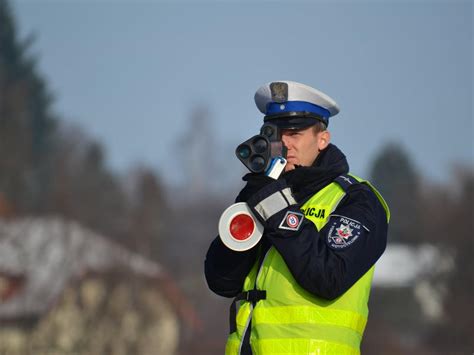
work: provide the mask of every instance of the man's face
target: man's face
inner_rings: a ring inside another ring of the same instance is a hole
[[[307,166],[311,166],[318,155],[320,150],[326,148],[329,143],[330,136],[328,131],[323,131],[316,133],[312,126],[304,129],[290,129],[282,130],[282,138],[283,144],[288,148],[287,159],[287,164],[284,171],[288,171],[294,169],[296,165]]]

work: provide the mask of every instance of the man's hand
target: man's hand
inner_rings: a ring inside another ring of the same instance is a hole
[[[266,186],[276,181],[275,179],[269,177],[262,173],[248,173],[241,179],[248,182],[240,192],[235,201],[236,202],[246,202],[250,197],[254,195],[260,190]]]
[[[288,187],[285,179],[280,178],[269,183],[247,199],[247,203],[254,214],[266,228],[273,225],[272,220],[281,219],[279,215],[286,212],[290,208],[295,208],[298,212],[297,202],[293,196],[290,188]]]

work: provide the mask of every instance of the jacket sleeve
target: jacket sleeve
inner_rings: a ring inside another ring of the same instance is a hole
[[[273,221],[271,230],[267,231],[267,237],[282,256],[296,281],[306,290],[320,297],[327,299],[334,299],[341,295],[348,289],[372,267],[385,250],[386,245],[388,224],[385,210],[372,190],[366,184],[356,184],[350,188],[344,198],[329,218],[325,226],[319,231],[311,221],[305,218],[297,232],[291,232],[277,228],[279,220]],[[283,219],[280,214],[274,218]]]
[[[222,242],[219,237],[216,237],[210,246],[205,258],[205,275],[207,283],[210,289],[217,294],[226,297],[233,297],[241,292],[245,278],[256,261],[257,255],[257,246],[247,251],[241,252],[234,251],[226,247]]]

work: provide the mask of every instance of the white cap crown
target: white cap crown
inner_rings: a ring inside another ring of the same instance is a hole
[[[280,116],[286,112],[293,112],[297,111],[313,113],[322,117],[326,120],[335,115],[340,111],[336,102],[329,96],[322,92],[304,84],[292,81],[274,81],[266,84],[260,87],[255,94],[255,102],[259,110],[264,114],[269,116],[278,114]]]

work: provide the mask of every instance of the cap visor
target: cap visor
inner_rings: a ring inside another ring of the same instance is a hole
[[[277,117],[273,118],[269,117],[265,117],[265,122],[270,122],[276,125],[281,129],[302,129],[307,128],[314,125],[319,121],[321,121],[316,118],[310,117]]]

